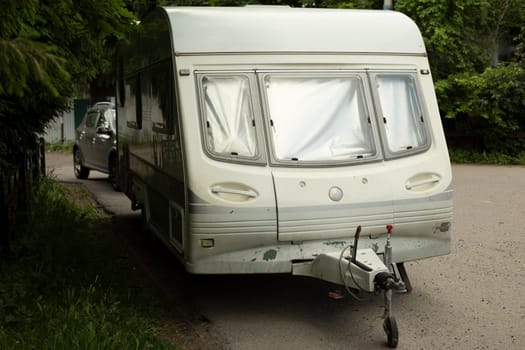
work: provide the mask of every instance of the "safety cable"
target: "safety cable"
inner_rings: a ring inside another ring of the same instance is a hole
[[[353,245],[346,245],[342,250],[339,259],[339,270],[341,279],[343,282],[345,289],[349,295],[350,294],[355,299],[360,301],[364,300],[351,291],[346,281],[344,274],[342,263],[344,257],[343,256],[346,250],[350,248],[353,248]],[[368,292],[367,290],[361,287],[355,279],[352,270],[350,266],[351,262],[351,258],[349,262],[348,260],[348,269],[350,273],[352,280],[359,290],[365,291]]]

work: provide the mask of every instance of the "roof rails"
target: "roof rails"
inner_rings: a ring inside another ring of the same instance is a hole
[[[108,101],[104,101],[102,102],[98,102],[93,105],[93,107],[106,106],[107,106],[111,108],[115,108],[115,104],[112,102]]]

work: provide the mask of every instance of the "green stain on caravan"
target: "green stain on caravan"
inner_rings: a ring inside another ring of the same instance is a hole
[[[335,248],[341,249],[345,247],[346,243],[346,241],[327,241],[322,243],[327,246],[331,246]]]
[[[277,250],[273,249],[269,249],[271,250],[266,251],[263,256],[263,260],[266,261],[275,260],[277,255]]]

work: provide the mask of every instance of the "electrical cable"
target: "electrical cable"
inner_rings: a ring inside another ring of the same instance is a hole
[[[350,295],[357,300],[362,301],[364,300],[351,291],[350,288],[347,283],[345,277],[342,264],[343,256],[345,251],[350,248],[353,248],[353,245],[346,245],[341,251],[341,253],[339,259],[339,268],[340,276],[346,291]],[[359,290],[365,291],[368,292],[368,291],[360,286],[355,279],[350,266],[351,262],[351,261],[352,260],[348,261],[348,269],[350,273],[352,280]]]

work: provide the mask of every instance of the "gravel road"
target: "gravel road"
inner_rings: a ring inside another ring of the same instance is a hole
[[[393,305],[400,332],[399,349],[525,349],[525,167],[453,165],[455,193],[452,253],[447,256],[406,264],[413,287],[411,294],[395,295]],[[146,244],[146,236],[139,229],[137,214],[130,211],[130,202],[120,193],[113,192],[104,174],[94,172],[88,180],[81,181],[74,178],[72,171],[72,156],[48,152],[47,165],[60,181],[82,183],[109,212],[117,216],[116,222],[126,230],[126,246],[152,281],[151,287],[161,289],[166,296],[167,308],[179,310],[178,314],[188,318],[199,341],[195,344],[184,343],[183,348],[230,349],[386,349],[385,336],[381,325],[382,297],[373,297],[361,302],[352,299],[332,300],[326,296],[331,287],[313,279],[284,276],[191,276],[185,273],[178,263],[159,244]]]

